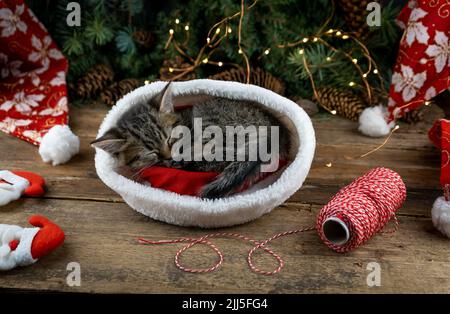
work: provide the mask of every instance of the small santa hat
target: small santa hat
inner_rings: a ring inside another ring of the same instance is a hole
[[[68,106],[66,82],[68,63],[44,27],[37,19],[31,10],[24,4],[23,0],[13,1],[0,1],[0,130],[33,144],[39,146],[39,152],[44,162],[50,162],[54,165],[65,163],[79,151],[79,138],[73,134],[68,125]]]
[[[14,225],[10,225],[0,224],[0,271],[10,270],[18,266],[27,266],[33,264],[42,257],[48,254],[59,246],[64,242],[65,235],[61,228],[43,216],[36,215],[29,218],[29,223],[35,228],[24,228]]]
[[[450,87],[450,60],[448,54],[450,19],[441,17],[438,6],[430,6],[427,1],[409,1],[400,14],[397,20],[400,27],[405,30],[404,35],[401,40],[396,64],[393,71],[388,108],[380,106],[365,109],[360,116],[359,121],[360,125],[359,129],[363,134],[374,137],[387,136],[395,124],[395,120],[401,117],[408,111],[413,110],[426,103],[436,96]]]

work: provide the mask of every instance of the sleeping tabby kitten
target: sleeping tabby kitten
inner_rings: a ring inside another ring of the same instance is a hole
[[[175,111],[172,100],[171,83],[168,83],[160,93],[148,101],[134,106],[126,112],[118,121],[116,126],[90,144],[109,153],[117,159],[119,166],[127,166],[138,172],[142,169],[156,164],[180,168],[192,171],[217,171],[222,173],[214,181],[204,187],[200,197],[207,198],[217,198],[229,195],[239,189],[242,185],[255,179],[260,172],[264,162],[260,158],[250,159],[247,148],[244,161],[239,161],[235,158],[218,161],[207,161],[203,156],[199,161],[175,161],[172,157],[172,147],[177,140],[172,134],[172,130],[178,126],[185,126],[192,131],[195,118],[202,118],[202,130],[211,125],[221,128],[225,138],[227,126],[235,127],[240,126],[246,127],[255,126],[259,136],[259,127],[267,127],[267,135],[256,138],[258,147],[261,139],[267,142],[267,151],[271,152],[271,126],[278,126],[278,158],[284,159],[288,151],[287,131],[274,116],[264,111],[260,106],[253,102],[216,97],[205,101],[191,108]],[[224,151],[232,150],[237,158],[237,136],[235,142],[228,145],[224,140]],[[248,148],[250,144],[250,136],[246,136],[244,145]],[[203,145],[212,139],[202,139]]]

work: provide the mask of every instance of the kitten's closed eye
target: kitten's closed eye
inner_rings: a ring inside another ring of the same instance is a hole
[[[126,162],[125,165],[133,169],[139,169],[151,166],[158,163],[161,160],[156,153],[152,153],[148,154],[149,153],[145,153],[143,154],[135,155]]]

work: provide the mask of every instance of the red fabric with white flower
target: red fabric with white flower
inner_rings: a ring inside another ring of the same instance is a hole
[[[449,44],[450,30],[450,0],[411,0],[402,11],[398,19],[398,23],[405,31],[400,43],[400,49],[392,80],[390,91],[389,110],[390,114],[389,121],[402,116],[406,112],[416,108],[450,87],[450,48]]]
[[[441,150],[441,171],[440,182],[442,187],[444,191],[444,195],[447,201],[450,200],[450,121],[445,119],[440,119],[435,121],[432,128],[429,130],[428,134],[431,141],[435,146]]]
[[[68,124],[67,88],[65,78],[68,66],[68,62],[52,40],[44,26],[39,22],[31,10],[25,5],[23,0],[14,0],[10,1],[0,0],[0,130],[39,146],[42,136],[54,125]]]

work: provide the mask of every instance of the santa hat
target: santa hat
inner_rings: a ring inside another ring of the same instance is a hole
[[[66,78],[68,63],[44,27],[22,0],[14,1],[0,1],[0,130],[33,144],[39,146],[39,152],[44,162],[50,162],[54,165],[65,163],[79,151],[79,138],[73,134],[68,125],[68,112]]]
[[[14,225],[10,225],[0,224],[0,271],[10,270],[18,266],[27,266],[32,264],[55,249],[63,243],[65,238],[64,233],[61,228],[43,216],[36,215],[29,218],[29,223],[35,228],[24,228]]]
[[[395,124],[395,120],[401,117],[407,112],[417,108],[450,87],[450,61],[448,49],[449,45],[448,31],[450,27],[450,19],[441,12],[439,3],[432,6],[426,1],[419,1],[411,0],[401,12],[397,20],[400,27],[405,30],[400,43],[400,49],[392,78],[388,108],[380,106],[365,109],[360,116],[359,120],[360,124],[359,130],[365,135],[376,137],[387,135]]]

